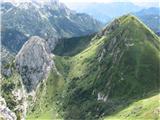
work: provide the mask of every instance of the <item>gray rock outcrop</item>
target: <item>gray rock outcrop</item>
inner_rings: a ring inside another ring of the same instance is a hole
[[[0,96],[0,119],[5,120],[16,120],[17,118],[14,112],[13,112],[8,108],[6,104],[5,99]]]
[[[32,92],[30,91],[35,90],[39,82],[46,78],[48,73],[49,72],[51,67],[53,64],[52,58],[50,53],[49,49],[45,40],[37,36],[33,36],[25,43],[19,52],[16,56],[15,60],[16,64],[16,67],[22,78],[23,83],[27,91],[28,92]]]

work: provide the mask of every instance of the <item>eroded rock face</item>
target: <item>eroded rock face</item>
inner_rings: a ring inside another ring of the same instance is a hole
[[[8,108],[6,104],[5,99],[0,96],[0,119],[4,120],[2,119],[7,120],[16,120],[17,118],[14,112],[13,112]]]
[[[32,92],[30,91],[35,90],[39,82],[44,79],[47,75],[50,69],[53,64],[50,52],[49,53],[49,49],[45,40],[37,36],[33,36],[24,44],[22,48],[17,55],[15,60],[16,64],[16,67],[19,73],[21,74],[23,83],[24,84],[26,89],[27,89],[27,92]]]

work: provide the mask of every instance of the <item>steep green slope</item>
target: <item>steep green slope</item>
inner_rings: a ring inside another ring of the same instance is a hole
[[[59,111],[63,112],[62,116],[66,119],[97,119],[102,116],[110,114],[115,111],[118,111],[120,106],[124,107],[131,103],[135,99],[140,99],[146,95],[151,91],[157,91],[159,86],[159,73],[160,51],[159,47],[160,43],[159,38],[149,29],[135,17],[130,15],[127,15],[115,20],[93,39],[89,47],[74,57],[60,58],[68,64],[67,71],[68,74],[63,74],[66,76],[67,84],[64,93],[63,99],[59,100],[63,103],[62,104]],[[57,66],[58,70],[63,71],[63,65],[59,65],[61,66]]]
[[[158,120],[160,118],[159,113],[160,107],[159,102],[160,98],[160,94],[152,96],[148,98],[147,98],[134,102],[128,106],[128,107],[121,111],[105,118],[104,120]]]
[[[56,104],[58,104],[58,100],[56,99],[62,94],[60,94],[63,89],[64,83],[63,77],[61,75],[57,73],[55,69],[53,69],[50,73],[48,79],[43,82],[41,82],[39,88],[37,90],[36,95],[36,99],[34,103],[29,108],[27,116],[27,120],[46,120],[61,119],[61,118],[58,114]],[[33,99],[31,95],[28,99],[30,102],[31,103],[33,102],[34,98]]]

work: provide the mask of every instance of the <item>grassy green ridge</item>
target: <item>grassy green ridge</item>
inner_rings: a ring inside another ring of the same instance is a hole
[[[152,96],[135,102],[134,102],[128,106],[128,107],[117,113],[111,115],[105,118],[104,120],[156,120],[160,119],[160,113],[159,115],[160,106],[159,101],[160,103],[160,94],[159,94]]]
[[[118,111],[119,106],[121,105],[125,108],[129,104],[132,99],[140,99],[148,93],[148,92],[153,91],[158,89],[159,77],[159,65],[160,59],[159,38],[138,20],[133,16],[128,15],[122,17],[118,19],[119,21],[118,27],[110,33],[106,35],[101,36],[92,41],[90,46],[80,53],[72,57],[70,57],[66,60],[70,63],[69,71],[67,77],[67,84],[65,90],[64,98],[62,101],[61,111],[63,111],[63,117],[66,119],[97,119],[104,115],[108,115],[115,111]],[[107,97],[108,96],[107,103],[102,100],[98,101],[97,99],[98,93],[100,93]]]

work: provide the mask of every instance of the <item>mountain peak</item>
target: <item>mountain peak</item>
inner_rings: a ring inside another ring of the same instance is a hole
[[[144,24],[138,18],[133,15],[129,14],[122,16],[116,19],[112,22],[99,33],[96,37],[97,38],[101,38],[103,36],[107,37],[108,40],[111,40],[111,46],[115,44],[116,46],[117,42],[122,43],[126,46],[128,47],[134,44],[139,44],[140,46],[144,43],[146,42],[150,42],[156,49],[160,49],[160,47],[158,46],[160,43],[158,36]]]
[[[105,36],[112,32],[114,32],[116,30],[117,32],[120,31],[118,32],[123,31],[131,31],[128,33],[131,33],[131,35],[134,28],[134,32],[139,32],[137,31],[141,32],[140,31],[143,33],[149,31],[153,34],[155,34],[144,24],[135,16],[131,14],[126,14],[128,15],[124,15],[114,20],[101,31],[98,35],[99,36]]]
[[[119,19],[121,23],[122,24],[132,22],[140,22],[138,18],[135,16],[131,14],[126,14],[128,15],[125,15],[119,18]]]

